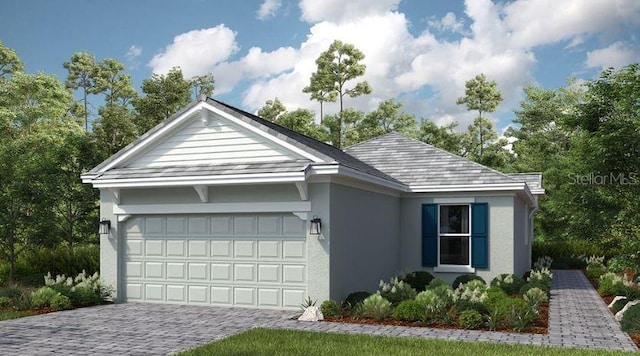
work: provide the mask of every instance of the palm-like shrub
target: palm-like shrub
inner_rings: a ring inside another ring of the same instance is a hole
[[[377,293],[366,298],[362,303],[360,307],[361,312],[363,316],[367,317],[372,318],[378,321],[381,321],[391,315],[393,309],[391,303],[380,295],[381,294]]]

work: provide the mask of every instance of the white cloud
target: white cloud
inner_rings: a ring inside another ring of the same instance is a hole
[[[264,20],[269,17],[273,17],[277,11],[281,6],[281,1],[279,0],[264,0],[264,1],[261,5],[257,13],[257,18],[261,20]]]
[[[142,49],[139,47],[135,45],[132,45],[128,50],[125,55],[125,59],[128,61],[132,61],[139,57],[142,53]]]
[[[299,5],[302,12],[301,18],[305,21],[312,23],[326,21],[337,23],[351,21],[356,21],[361,18],[369,16],[382,15],[392,10],[396,10],[401,0],[378,0],[374,1],[368,0],[352,0],[348,1],[340,0],[300,0]]]
[[[464,23],[462,20],[458,20],[455,14],[449,11],[442,19],[432,19],[428,21],[428,26],[442,32],[447,31],[455,33],[462,34],[464,31]]]
[[[607,47],[587,52],[586,57],[586,66],[592,68],[600,68],[604,69],[610,67],[619,68],[632,63],[640,58],[640,49],[631,47],[619,41]]]
[[[196,30],[181,34],[175,37],[172,44],[168,45],[163,52],[156,54],[149,63],[149,65],[154,73],[167,73],[173,66],[180,66],[186,78],[198,75],[209,73],[215,65],[227,59],[239,49],[235,39],[236,33],[228,28],[223,23],[218,26],[206,29]]]

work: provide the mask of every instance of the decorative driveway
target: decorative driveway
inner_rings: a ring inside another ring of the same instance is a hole
[[[150,304],[125,303],[77,309],[5,321],[0,322],[0,354],[10,355],[164,355],[184,350],[254,328],[271,324],[279,320],[293,317],[296,312],[267,310]]]

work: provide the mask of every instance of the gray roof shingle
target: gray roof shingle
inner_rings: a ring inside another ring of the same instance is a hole
[[[412,139],[396,132],[393,132],[347,148],[346,152],[373,166],[409,186],[436,186],[490,184],[512,184],[518,182],[507,175],[417,140]]]
[[[527,185],[534,194],[539,193],[544,193],[544,189],[542,185],[542,173],[538,172],[533,172],[529,173],[512,173],[506,174],[510,177],[515,180],[527,183]]]

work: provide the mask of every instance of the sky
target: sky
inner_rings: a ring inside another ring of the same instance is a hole
[[[213,72],[216,81],[215,98],[254,113],[268,100],[278,98],[288,109],[307,108],[319,113],[319,104],[302,92],[316,68],[315,59],[336,39],[353,44],[365,54],[366,73],[363,78],[373,87],[373,94],[345,100],[345,105],[367,111],[375,109],[380,101],[393,98],[404,104],[403,109],[421,119],[429,119],[443,125],[457,120],[463,130],[475,117],[455,101],[464,94],[464,83],[481,72],[494,81],[505,99],[491,116],[499,132],[510,126],[523,95],[522,89],[528,82],[549,89],[565,85],[568,77],[588,80],[596,78],[605,67],[617,68],[640,61],[640,0],[478,0],[456,1],[392,0],[98,0],[3,0],[0,12],[0,42],[17,51],[29,73],[46,72],[65,80],[66,74],[63,64],[74,52],[87,51],[99,59],[114,58],[125,64],[136,88],[154,73],[162,74],[179,65],[187,77]],[[325,112],[337,111],[337,104],[325,104]]]

